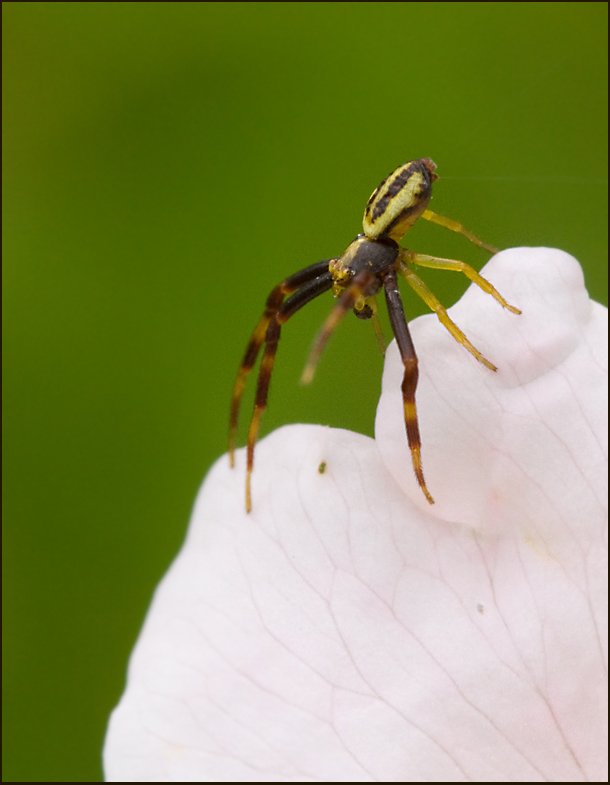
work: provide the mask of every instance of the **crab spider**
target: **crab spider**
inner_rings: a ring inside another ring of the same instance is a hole
[[[494,255],[498,249],[483,242],[459,223],[428,210],[432,184],[437,180],[436,165],[430,158],[424,158],[405,163],[392,172],[374,191],[366,206],[363,222],[364,233],[357,236],[340,257],[323,260],[288,277],[271,291],[264,311],[249,342],[235,382],[230,413],[229,456],[233,467],[240,405],[247,378],[264,344],[264,351],[258,378],[254,409],[249,428],[247,444],[246,511],[252,511],[251,480],[255,447],[262,415],[266,407],[269,387],[282,325],[302,307],[324,292],[331,290],[338,300],[317,338],[302,377],[304,384],[312,380],[317,362],[328,339],[343,317],[352,309],[358,318],[371,319],[381,346],[382,340],[374,298],[383,288],[391,325],[404,365],[402,388],[406,434],[414,471],[419,486],[430,504],[435,503],[425,483],[421,458],[421,444],[415,398],[418,376],[418,361],[405,316],[398,284],[398,275],[402,276],[438,317],[443,326],[482,364],[492,371],[498,370],[470,342],[449,317],[445,309],[412,267],[419,266],[461,272],[511,312],[519,315],[521,311],[507,303],[492,285],[464,262],[417,253],[399,246],[398,242],[420,217],[459,233]]]

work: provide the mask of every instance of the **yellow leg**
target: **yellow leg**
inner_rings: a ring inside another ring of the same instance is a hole
[[[484,278],[469,265],[461,261],[435,257],[423,254],[419,254],[405,249],[404,254],[405,260],[410,263],[429,268],[461,272],[484,291],[489,294],[506,309],[516,314],[521,314],[520,310],[510,305],[488,281]]]
[[[385,356],[386,348],[387,348],[378,314],[377,306],[375,296],[373,296],[365,300],[373,312],[372,320],[372,324],[379,348],[382,355]]]
[[[447,329],[457,342],[464,346],[479,362],[488,368],[493,371],[497,370],[496,366],[487,360],[469,341],[464,334],[449,317],[446,310],[424,282],[411,270],[407,262],[403,260],[407,252],[400,254],[398,271],[407,281],[418,295],[428,306],[431,310],[435,312],[440,322]]]
[[[303,372],[300,383],[306,386],[312,382],[319,359],[328,340],[340,322],[357,301],[359,297],[364,297],[366,302],[366,289],[374,279],[374,275],[367,270],[361,270],[346,287],[328,317],[317,337]]]
[[[440,215],[430,210],[426,210],[421,214],[424,219],[437,224],[461,234],[475,244],[494,254],[499,253],[498,249],[482,241],[460,223]]]

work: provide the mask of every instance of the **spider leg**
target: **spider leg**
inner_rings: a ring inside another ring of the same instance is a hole
[[[493,254],[497,254],[500,250],[482,241],[460,223],[446,217],[440,215],[430,210],[426,209],[421,215],[424,219],[449,229],[455,232],[460,233],[473,243],[483,248]]]
[[[353,306],[359,298],[366,297],[366,290],[375,279],[375,275],[367,270],[361,270],[347,285],[319,333],[315,341],[301,378],[301,384],[309,384],[313,379],[316,367],[327,341],[342,319]]]
[[[415,475],[419,485],[429,503],[434,505],[434,500],[427,489],[423,473],[421,458],[421,441],[418,423],[415,397],[415,393],[418,381],[418,361],[405,316],[395,270],[391,269],[386,275],[384,281],[384,286],[389,316],[391,324],[401,356],[404,367],[402,390],[405,426]]]
[[[437,316],[439,320],[451,334],[457,342],[461,344],[481,363],[491,370],[496,371],[496,366],[489,362],[469,341],[465,335],[449,317],[446,310],[424,282],[413,272],[408,263],[408,252],[403,249],[399,252],[398,270],[420,297]]]
[[[375,296],[374,295],[368,298],[366,302],[372,310],[373,314],[371,318],[373,328],[379,349],[382,355],[385,356],[386,349],[387,347],[383,333],[382,327],[379,319],[377,305]]]
[[[304,284],[278,308],[276,312],[270,317],[264,340],[265,348],[258,377],[254,409],[250,423],[247,444],[246,505],[247,512],[251,512],[251,476],[253,468],[254,449],[257,438],[262,415],[266,407],[269,387],[282,325],[302,307],[333,286],[333,276],[329,271]]]
[[[268,327],[273,317],[277,314],[286,295],[291,293],[310,281],[328,272],[329,258],[308,267],[290,276],[272,290],[267,299],[265,310],[255,329],[247,346],[246,351],[239,369],[233,392],[231,406],[228,450],[230,457],[230,466],[234,467],[234,453],[236,441],[240,406],[247,378],[255,363],[265,338]]]
[[[484,291],[489,294],[506,309],[516,314],[521,314],[520,310],[510,305],[488,281],[469,265],[461,261],[442,258],[417,253],[405,249],[404,253],[407,261],[411,263],[429,268],[461,272]]]

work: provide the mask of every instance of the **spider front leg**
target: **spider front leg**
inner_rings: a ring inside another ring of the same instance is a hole
[[[302,307],[313,299],[331,288],[333,284],[333,276],[329,271],[304,284],[280,306],[276,313],[270,317],[264,340],[265,348],[258,377],[254,409],[249,428],[247,446],[246,503],[247,512],[251,512],[251,476],[253,468],[254,449],[258,434],[261,418],[267,404],[268,392],[282,325]]]
[[[398,287],[396,271],[392,269],[385,275],[384,286],[390,322],[401,356],[404,367],[402,390],[405,426],[415,475],[419,485],[429,503],[434,505],[434,500],[428,490],[425,482],[421,459],[421,442],[416,407],[415,394],[418,381],[418,361],[405,316],[400,293]]]
[[[328,273],[328,266],[331,259],[327,259],[308,267],[290,276],[272,290],[267,299],[265,310],[255,329],[247,346],[246,351],[238,372],[233,392],[231,406],[228,449],[231,467],[234,467],[234,454],[237,434],[240,405],[247,378],[255,363],[266,336],[267,330],[271,321],[278,312],[286,295],[294,292],[304,284]]]

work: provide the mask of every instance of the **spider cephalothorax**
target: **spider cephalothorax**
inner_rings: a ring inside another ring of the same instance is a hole
[[[429,503],[435,503],[426,486],[421,463],[421,445],[415,400],[418,377],[418,362],[406,320],[398,285],[398,274],[404,277],[416,292],[435,313],[454,338],[480,362],[492,371],[497,369],[468,340],[462,331],[452,322],[444,308],[426,285],[413,271],[413,265],[461,272],[515,315],[521,312],[507,303],[491,284],[464,262],[415,253],[398,245],[399,241],[420,216],[459,233],[493,254],[498,250],[482,242],[459,223],[428,210],[432,185],[438,178],[433,160],[426,158],[405,163],[389,175],[372,194],[366,206],[363,222],[364,233],[357,236],[340,257],[324,260],[294,274],[275,287],[267,298],[266,308],[251,338],[237,376],[232,399],[229,442],[229,455],[233,466],[240,403],[246,380],[263,345],[264,349],[247,444],[246,509],[251,510],[251,479],[255,446],[262,414],[266,407],[269,385],[282,325],[304,305],[331,288],[338,300],[318,336],[302,377],[303,382],[311,382],[317,362],[328,339],[342,318],[350,310],[363,319],[372,319],[380,345],[384,344],[377,318],[375,295],[384,290],[391,325],[405,368],[402,385],[405,425],[415,476]]]

